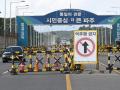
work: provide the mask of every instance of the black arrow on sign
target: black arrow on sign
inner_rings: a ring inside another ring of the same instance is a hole
[[[81,45],[84,46],[84,53],[87,53],[87,47],[88,45],[86,41]]]

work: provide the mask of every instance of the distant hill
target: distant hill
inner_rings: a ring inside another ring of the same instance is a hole
[[[73,31],[54,31],[50,33],[56,34],[56,36],[60,38],[62,40],[63,39],[70,40],[73,36]]]

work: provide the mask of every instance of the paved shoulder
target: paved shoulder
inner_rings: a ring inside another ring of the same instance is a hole
[[[116,74],[92,74],[94,75],[85,74],[73,75],[75,74],[71,75],[71,82],[72,90],[119,90],[120,88],[120,76]]]

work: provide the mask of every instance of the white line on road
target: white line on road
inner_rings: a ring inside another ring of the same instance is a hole
[[[6,74],[10,71],[6,70],[8,71],[3,72],[2,75]]]

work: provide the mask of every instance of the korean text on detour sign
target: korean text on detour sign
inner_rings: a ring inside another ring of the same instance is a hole
[[[75,35],[82,36],[96,36],[96,32],[75,32]]]

